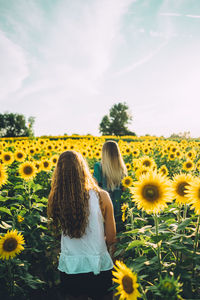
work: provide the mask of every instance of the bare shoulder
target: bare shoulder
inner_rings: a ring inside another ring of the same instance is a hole
[[[102,201],[105,206],[112,205],[112,201],[111,200],[108,192],[104,190],[101,190],[100,192],[100,196]]]

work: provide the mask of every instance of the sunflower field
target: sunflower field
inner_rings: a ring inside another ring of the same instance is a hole
[[[116,299],[173,299],[200,299],[200,254],[199,237],[200,215],[200,140],[194,139],[168,139],[149,136],[142,137],[128,136],[121,137],[65,136],[56,137],[22,138],[15,138],[0,139],[0,299],[7,299],[50,299],[59,284],[59,274],[57,268],[59,254],[60,238],[59,234],[53,233],[47,219],[47,204],[52,174],[60,154],[67,150],[74,150],[79,152],[86,158],[92,173],[94,163],[100,160],[102,146],[105,141],[111,139],[117,141],[128,171],[128,176],[122,180],[123,190],[121,202],[121,217],[120,230],[114,254],[115,264],[113,277]]]

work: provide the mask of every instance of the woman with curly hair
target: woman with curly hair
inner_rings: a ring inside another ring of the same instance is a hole
[[[112,299],[112,293],[110,289],[112,285],[112,274],[113,262],[107,248],[115,243],[116,235],[116,229],[112,202],[107,192],[99,188],[92,176],[85,160],[80,154],[74,151],[66,151],[61,154],[59,158],[53,175],[51,189],[48,201],[48,217],[52,219],[54,226],[61,229],[61,250],[58,268],[60,270],[62,291],[68,295],[69,299],[88,299],[88,297],[95,299]]]

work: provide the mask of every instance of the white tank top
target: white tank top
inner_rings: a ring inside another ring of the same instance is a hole
[[[102,271],[109,270],[113,268],[113,263],[109,253],[108,252],[104,237],[104,229],[103,218],[99,204],[99,200],[98,195],[94,190],[89,190],[89,207],[90,211],[88,223],[85,233],[81,238],[71,238],[62,234],[61,237],[61,251],[60,255],[58,268],[59,270],[68,274],[73,274],[93,272],[94,274],[98,274]]]

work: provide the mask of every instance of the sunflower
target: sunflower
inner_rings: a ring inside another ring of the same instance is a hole
[[[22,234],[17,232],[17,230],[10,230],[12,231],[7,231],[7,232],[4,236],[0,238],[0,257],[1,259],[5,259],[7,260],[16,256],[16,254],[18,254],[25,248],[21,245],[25,244],[24,238]]]
[[[24,217],[23,217],[20,215],[17,216],[17,221],[20,223],[24,221]]]
[[[168,157],[169,160],[174,160],[176,158],[176,154],[172,152],[169,152]]]
[[[186,192],[186,188],[190,185],[193,180],[193,179],[192,175],[188,174],[186,174],[180,173],[182,174],[175,175],[173,178],[172,185],[173,193],[173,197],[176,198],[176,202],[179,204],[184,204],[188,202],[188,200]]]
[[[172,192],[171,185],[170,181],[166,179],[166,177],[161,175],[154,171],[150,171],[140,177],[138,182],[135,182],[135,186],[132,188],[130,188],[130,190],[133,195],[132,197],[133,201],[135,201],[138,208],[144,210],[148,213],[158,213],[167,206],[167,202],[171,202],[173,200],[172,196]]]
[[[183,154],[181,151],[182,150],[178,150],[175,152],[176,158],[180,158],[178,159],[182,158]]]
[[[159,170],[158,172],[162,175],[163,175],[167,176],[169,172],[166,166],[167,165],[162,165]]]
[[[7,172],[5,167],[1,164],[0,165],[0,187],[6,183],[8,178]]]
[[[133,170],[137,171],[136,170],[140,167],[140,160],[138,159],[133,159],[132,162],[132,166]]]
[[[122,216],[122,220],[124,223],[126,218],[125,215],[126,211],[128,208],[129,207],[127,203],[123,203],[122,207],[121,205]]]
[[[134,157],[138,157],[140,153],[140,150],[138,149],[134,149],[133,151],[132,149],[132,154]]]
[[[52,156],[50,160],[51,160],[53,166],[55,166],[57,163],[59,155],[56,154]]]
[[[25,160],[26,156],[25,152],[22,150],[18,150],[14,153],[15,159],[15,160],[19,162],[23,162]]]
[[[130,163],[126,163],[126,167],[128,171],[131,170],[132,167]]]
[[[127,188],[131,186],[132,186],[133,182],[133,178],[131,176],[127,176],[123,178],[122,181],[122,185]]]
[[[12,152],[10,151],[5,151],[7,152],[3,152],[1,156],[2,161],[5,165],[9,165],[12,164],[13,160],[14,162],[14,156]]]
[[[199,215],[200,215],[200,180],[199,178],[195,178],[191,183],[190,185],[186,187],[186,191],[185,192],[189,202],[192,205],[191,208],[194,209],[196,214]]]
[[[35,166],[32,162],[28,161],[30,162],[25,162],[20,165],[19,168],[19,173],[22,178],[27,181],[31,179],[36,175],[36,171],[37,171]]]
[[[182,166],[183,170],[187,171],[191,171],[194,170],[195,166],[194,162],[192,160],[188,160],[183,163],[183,168]]]
[[[147,156],[150,152],[150,149],[147,147],[146,147],[142,149],[142,152],[146,154]]]
[[[48,144],[47,143],[46,148],[48,151],[52,151],[54,147],[53,144]]]
[[[196,156],[196,151],[193,149],[187,152],[186,153],[186,157],[189,159],[194,159]]]
[[[52,167],[52,162],[51,161],[47,159],[43,159],[41,162],[41,169],[44,171],[50,171]]]
[[[85,149],[81,151],[82,156],[86,158],[87,156],[88,158],[88,151]]]
[[[137,178],[138,179],[140,179],[138,178],[144,174],[148,173],[149,172],[149,168],[143,166],[143,167],[138,168],[135,172],[135,174]]]
[[[93,153],[94,158],[99,159],[101,158],[101,152],[98,150],[94,152],[94,155]]]
[[[126,146],[124,150],[124,154],[126,155],[130,155],[131,151],[131,148],[128,146]]]
[[[148,156],[144,156],[140,158],[141,167],[142,166],[148,168],[152,168],[156,166],[154,165],[156,165],[154,160]]]
[[[114,295],[120,295],[120,296],[119,300],[125,300],[123,299],[130,300],[137,300],[140,295],[139,291],[138,290],[139,285],[137,282],[137,275],[130,270],[123,262],[117,260],[114,267],[115,271],[112,271],[113,277],[114,275],[113,281],[117,283],[118,285],[117,289],[117,293]]]
[[[35,169],[36,167],[36,171],[38,174],[41,170],[41,162],[37,160],[35,162],[34,160]]]
[[[196,163],[196,167],[199,172],[200,170],[200,158]]]
[[[28,150],[28,154],[32,156],[35,154],[35,148],[34,147],[30,147]]]

